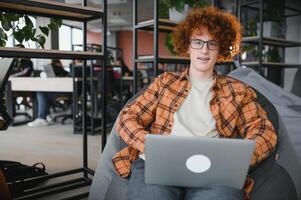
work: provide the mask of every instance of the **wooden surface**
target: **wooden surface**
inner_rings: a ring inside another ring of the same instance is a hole
[[[21,12],[30,12],[30,13],[39,15],[41,13],[49,15],[55,15],[63,17],[72,17],[82,19],[86,19],[92,16],[91,14],[87,14],[88,12],[101,13],[102,13],[102,10],[94,8],[86,7],[57,2],[46,0],[27,0],[26,2],[23,0],[24,1],[19,1],[18,3],[11,1],[13,2],[0,2],[0,7],[3,8],[11,10],[15,10]],[[70,9],[74,11],[67,11],[65,10],[70,10]],[[49,8],[52,7],[53,9]]]

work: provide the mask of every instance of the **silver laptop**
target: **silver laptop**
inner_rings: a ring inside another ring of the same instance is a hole
[[[230,186],[238,189],[242,189],[248,170],[254,148],[255,142],[251,140],[235,139],[209,138],[198,137],[166,136],[150,134],[146,136],[145,145],[145,182],[149,184],[158,184],[172,186],[193,187],[197,187],[219,185]]]
[[[43,66],[43,70],[45,73],[47,78],[56,77],[52,66],[51,64],[48,64]]]
[[[12,64],[13,59],[9,58],[0,58],[0,92],[1,94],[5,91],[6,87],[7,81],[11,73],[12,67],[13,67]]]

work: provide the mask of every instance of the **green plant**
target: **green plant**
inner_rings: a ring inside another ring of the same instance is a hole
[[[270,22],[268,21],[275,22],[277,25],[277,30],[274,31],[277,31],[279,33],[283,32],[284,19],[283,15],[284,15],[283,3],[282,1],[284,0],[273,0],[275,1],[268,2],[265,4],[263,10],[264,10],[263,15],[263,23],[266,22]],[[260,20],[259,11],[258,11],[255,17],[251,18],[252,17],[249,17],[250,19],[247,23],[245,27],[246,27],[245,31],[247,36],[257,36],[258,34],[257,32],[259,27],[258,26],[260,22]]]
[[[43,49],[46,41],[46,38],[49,34],[49,30],[56,31],[57,31],[62,24],[62,20],[60,19],[51,19],[49,24],[46,26],[39,26],[40,31],[41,29],[41,34],[37,34],[32,21],[31,20],[28,15],[22,14],[18,14],[1,12],[0,15],[0,20],[1,24],[0,31],[0,47],[4,47],[6,44],[8,37],[7,33],[5,32],[10,32],[11,30],[11,35],[20,43],[22,44],[24,42],[33,41],[40,45]],[[21,23],[19,22],[24,22],[22,28],[20,27]]]
[[[159,14],[160,18],[168,18],[168,8],[174,8],[179,12],[183,12],[184,10],[185,4],[190,5],[188,6],[192,8],[197,7],[203,7],[208,5],[205,0],[158,0],[160,1],[160,5],[164,5],[161,7],[159,8]],[[165,41],[165,45],[172,55],[176,55],[176,53],[174,50],[174,48],[172,38],[172,33],[168,33],[166,36]],[[161,8],[162,8],[161,13],[160,10]]]
[[[281,58],[279,53],[279,49],[275,47],[271,46],[272,47],[269,47],[267,54],[267,61],[270,62],[281,62]]]
[[[168,19],[169,17],[169,9],[167,5],[161,0],[159,0],[158,12],[159,18],[164,19]]]
[[[257,36],[257,32],[258,28],[257,25],[257,21],[255,19],[251,19],[249,23],[247,24],[246,29],[246,35],[249,36]]]
[[[202,0],[161,0],[163,3],[164,4],[169,8],[174,8],[179,12],[185,11],[184,10],[185,4],[189,5],[191,7],[203,7],[207,5],[206,1]]]
[[[177,55],[174,49],[172,38],[172,34],[170,33],[169,32],[166,36],[165,43],[165,45],[172,55],[175,55],[173,56]]]

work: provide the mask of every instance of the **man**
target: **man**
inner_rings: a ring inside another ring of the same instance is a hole
[[[51,102],[54,103],[58,97],[66,96],[70,96],[70,93],[60,92],[37,92],[37,105],[38,103],[37,109],[38,117],[33,121],[28,123],[29,128],[30,127],[41,127],[48,126],[47,117],[49,113],[49,105]],[[65,71],[63,66],[60,60],[52,60],[51,65],[55,74],[56,77],[65,77],[69,75],[69,72]]]
[[[146,134],[178,135],[202,137],[229,138],[234,138],[238,135],[246,139],[252,139],[256,143],[251,165],[256,165],[264,159],[274,150],[277,139],[272,124],[268,119],[266,113],[256,101],[256,93],[247,85],[230,77],[218,75],[214,70],[215,62],[230,61],[234,55],[238,54],[241,35],[241,28],[240,24],[235,16],[212,7],[193,9],[188,15],[177,27],[173,34],[173,38],[175,49],[180,55],[190,55],[190,66],[184,72],[177,74],[167,72],[157,77],[144,93],[122,110],[118,120],[116,129],[121,138],[129,145],[113,157],[113,162],[117,172],[121,177],[130,177],[128,188],[128,199],[187,199],[191,200],[198,199],[207,200],[211,199],[228,200],[247,199],[254,183],[251,179],[247,178],[243,191],[228,187],[215,186],[203,188],[183,188],[144,184],[144,143]],[[150,126],[150,131],[145,129]]]
[[[14,58],[11,64],[12,71],[10,76],[15,77],[30,77],[32,75],[33,71],[33,64],[31,60],[27,58]],[[18,44],[14,46],[18,48],[25,48],[24,45],[20,44]]]

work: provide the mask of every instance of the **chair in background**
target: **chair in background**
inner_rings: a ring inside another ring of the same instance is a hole
[[[61,124],[65,124],[65,122],[69,119],[73,120],[72,100],[72,95],[71,94],[69,95],[63,95],[56,98],[55,102],[52,103],[51,106],[55,113],[56,112],[58,108],[60,112],[65,112],[62,114],[56,114],[53,119],[56,122],[60,122]],[[61,119],[61,120],[58,119],[62,118]]]

